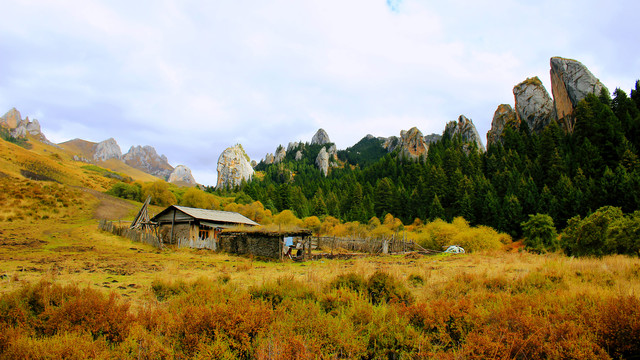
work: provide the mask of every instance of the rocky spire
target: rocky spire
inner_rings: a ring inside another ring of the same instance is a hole
[[[183,165],[177,165],[169,177],[168,182],[179,185],[194,186],[197,184],[190,170],[187,166]]]
[[[93,156],[94,161],[105,161],[111,159],[120,159],[122,155],[121,150],[119,146],[114,138],[110,138],[97,144],[96,144]]]
[[[488,146],[496,143],[501,142],[501,137],[503,132],[506,125],[510,123],[517,127],[519,124],[516,114],[510,104],[506,104],[499,105],[494,114],[492,122],[491,127],[487,134],[487,144]]]
[[[243,180],[247,181],[251,179],[254,173],[254,171],[250,163],[250,159],[240,144],[227,148],[220,156],[217,164],[218,178],[216,188],[222,188],[240,185]]]
[[[445,128],[444,133],[448,133],[452,137],[460,134],[462,141],[470,143],[475,143],[478,149],[483,152],[485,149],[483,145],[478,132],[475,126],[471,120],[467,118],[463,115],[460,115],[457,121],[452,121],[447,124]]]
[[[328,175],[329,163],[329,153],[327,152],[325,147],[323,147],[318,154],[318,155],[315,162],[318,167],[322,173],[325,177]]]
[[[515,99],[515,105],[516,115],[519,121],[524,121],[532,132],[541,132],[551,121],[556,119],[556,114],[552,99],[542,83],[538,77],[532,77],[522,82],[514,87],[513,92]]]
[[[148,146],[132,146],[126,154],[122,156],[123,161],[128,165],[150,174],[166,180],[174,170],[172,166],[168,162],[166,155],[158,155],[154,147],[146,145]]]
[[[579,101],[583,99],[590,93],[600,94],[603,90],[608,92],[608,89],[582,64],[578,61],[559,57],[551,57],[550,62],[551,69],[550,74],[551,78],[552,92],[554,99],[554,105],[560,125],[568,132],[572,132],[575,124],[575,120],[573,116],[573,112]]]
[[[329,137],[325,130],[321,128],[316,132],[311,141],[312,146],[313,145],[323,145],[331,142]]]

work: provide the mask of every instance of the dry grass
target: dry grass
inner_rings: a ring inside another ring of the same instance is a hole
[[[0,168],[6,174],[0,181],[0,358],[36,358],[45,356],[76,358],[168,358],[179,357],[284,359],[343,358],[623,358],[638,355],[637,339],[640,335],[640,260],[627,256],[573,259],[557,254],[537,255],[519,251],[493,250],[464,255],[408,256],[373,256],[342,260],[321,260],[302,263],[261,261],[192,249],[160,250],[97,230],[96,216],[114,219],[132,217],[139,205],[90,191],[51,182],[18,180],[10,169]],[[332,286],[338,277],[348,275],[366,285],[359,291]],[[392,288],[392,295],[373,298]]]

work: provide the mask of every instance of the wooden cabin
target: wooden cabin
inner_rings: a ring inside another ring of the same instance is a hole
[[[241,225],[251,227],[260,225],[241,214],[233,212],[203,209],[172,205],[149,220],[158,225],[158,234],[164,244],[176,244],[180,240],[201,240],[212,239],[217,240],[219,232],[223,229],[234,227]]]

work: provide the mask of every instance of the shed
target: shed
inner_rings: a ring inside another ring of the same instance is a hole
[[[303,229],[276,231],[254,228],[243,230],[231,229],[223,230],[219,235],[218,241],[220,250],[233,254],[244,255],[248,255],[271,259],[283,259],[289,256],[286,250],[289,245],[302,253],[299,258],[306,258],[310,256],[311,252],[311,238],[312,232],[307,229]]]
[[[173,244],[177,243],[179,239],[195,240],[218,239],[218,235],[222,229],[234,227],[242,225],[251,227],[255,226],[259,226],[259,224],[240,214],[235,212],[203,209],[172,205],[149,220],[158,225],[158,234],[164,243],[169,244]]]

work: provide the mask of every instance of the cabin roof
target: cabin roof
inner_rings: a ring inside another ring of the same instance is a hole
[[[170,211],[170,209],[174,208],[196,219],[218,223],[227,223],[240,224],[254,226],[259,226],[259,224],[244,216],[238,213],[225,211],[203,209],[180,206],[175,205],[171,205],[151,219],[153,221],[157,221],[161,216]]]

